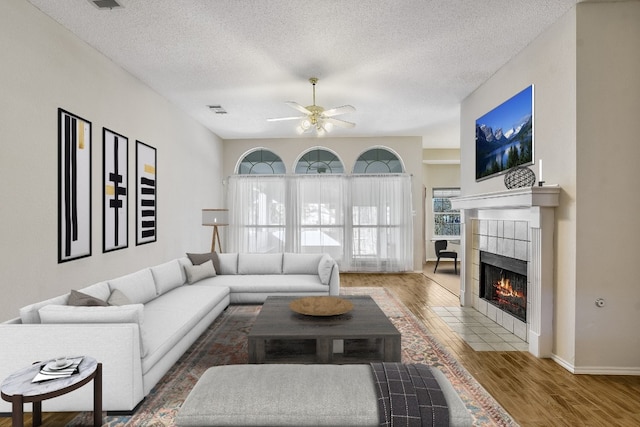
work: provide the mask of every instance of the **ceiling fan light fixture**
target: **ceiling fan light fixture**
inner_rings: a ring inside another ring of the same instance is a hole
[[[298,134],[309,133],[315,129],[317,135],[322,136],[331,131],[336,126],[351,128],[355,127],[355,123],[349,122],[343,120],[335,119],[334,116],[356,111],[354,107],[350,105],[345,105],[326,110],[322,107],[315,104],[316,100],[315,87],[318,79],[313,77],[308,80],[312,84],[313,94],[313,104],[305,107],[293,101],[286,102],[287,105],[300,112],[307,115],[301,118],[300,116],[276,118],[267,119],[267,121],[275,121],[296,120],[301,119],[296,129]]]

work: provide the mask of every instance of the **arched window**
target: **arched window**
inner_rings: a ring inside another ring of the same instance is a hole
[[[404,171],[403,165],[400,159],[392,152],[384,148],[374,148],[366,151],[356,160],[353,170],[353,174],[366,173],[403,173]]]
[[[295,167],[295,174],[339,174],[344,173],[344,168],[342,163],[338,157],[333,153],[325,149],[313,149],[301,156]]]
[[[283,174],[287,172],[284,164],[280,157],[271,151],[264,149],[258,149],[246,155],[240,162],[237,169],[237,173],[241,175],[244,174]]]

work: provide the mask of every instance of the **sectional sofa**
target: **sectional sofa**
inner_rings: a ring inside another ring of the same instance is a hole
[[[261,303],[270,295],[339,295],[340,286],[338,266],[327,254],[212,254],[193,254],[123,276],[94,284],[20,309],[21,316],[0,324],[0,342],[3,346],[0,356],[0,381],[27,364],[60,356],[90,355],[103,363],[103,409],[110,411],[132,411],[144,398],[181,356],[230,303]],[[83,388],[46,402],[46,411],[83,411],[92,409],[92,393]],[[11,412],[9,402],[0,401],[0,412]]]

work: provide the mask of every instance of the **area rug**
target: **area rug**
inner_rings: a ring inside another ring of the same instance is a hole
[[[179,360],[148,395],[134,415],[130,416],[105,416],[103,425],[108,427],[125,426],[174,426],[174,418],[188,394],[203,373],[211,366],[247,363],[247,335],[260,309],[261,305],[230,305]],[[341,288],[341,293],[345,295],[370,295],[385,313],[400,332],[402,337],[402,362],[407,363],[424,363],[441,370],[451,382],[472,415],[476,426],[518,426],[508,414],[429,332],[425,326],[387,288]],[[92,413],[80,413],[68,426],[92,425]]]

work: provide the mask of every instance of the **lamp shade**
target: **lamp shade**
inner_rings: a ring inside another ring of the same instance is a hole
[[[228,209],[202,209],[202,225],[213,226],[223,226],[228,225]]]

